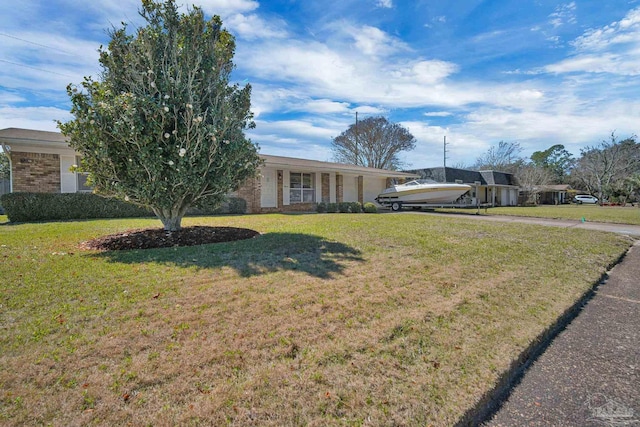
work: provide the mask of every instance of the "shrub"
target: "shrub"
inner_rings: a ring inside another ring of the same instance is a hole
[[[349,202],[339,202],[338,205],[338,211],[341,213],[349,213],[350,211],[351,203]]]
[[[327,212],[330,213],[334,213],[338,212],[338,204],[336,203],[328,203],[327,206]]]
[[[5,194],[0,198],[0,202],[4,207],[10,222],[18,222],[103,218],[117,218],[153,216],[152,212],[148,210],[129,203],[88,193],[18,193]]]
[[[362,213],[363,211],[362,204],[358,202],[351,202],[350,204],[350,208],[349,208],[351,213]]]
[[[327,212],[327,203],[323,202],[319,202],[316,207],[316,212],[321,213]]]
[[[375,204],[371,202],[366,202],[368,203],[365,203],[363,208],[365,213],[378,213],[378,209],[376,205]]]
[[[228,198],[228,214],[245,214],[247,210],[247,203],[245,199],[234,197]],[[224,212],[219,212],[222,213]]]
[[[245,214],[247,210],[247,203],[245,199],[234,197],[230,197],[222,199],[224,201],[211,203],[201,204],[197,206],[193,206],[187,211],[187,215],[208,215],[231,214]]]

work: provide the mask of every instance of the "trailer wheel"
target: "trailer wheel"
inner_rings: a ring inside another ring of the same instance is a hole
[[[401,202],[393,202],[391,205],[391,210],[395,212],[401,210],[402,206]]]

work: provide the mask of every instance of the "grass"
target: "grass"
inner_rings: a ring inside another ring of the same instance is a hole
[[[430,425],[451,425],[478,402],[522,351],[598,280],[604,272],[628,247],[631,241],[614,234],[510,224],[481,224],[474,221],[418,215],[325,214],[321,215],[267,215],[184,219],[185,225],[220,225],[252,228],[263,233],[257,240],[195,247],[112,253],[80,252],[76,246],[83,240],[132,228],[159,226],[156,220],[142,219],[0,225],[0,306],[0,423],[4,425]]]
[[[583,217],[587,221],[640,225],[640,208],[636,207],[605,206],[591,205],[579,205],[572,204],[568,205],[543,205],[527,207],[498,207],[480,210],[480,214],[497,215],[505,215],[546,218],[565,219],[580,221]],[[476,213],[476,210],[446,209],[438,209],[438,211],[447,212]]]

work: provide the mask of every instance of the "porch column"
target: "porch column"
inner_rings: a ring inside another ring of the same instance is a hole
[[[357,180],[358,192],[358,201],[360,204],[364,204],[364,180],[363,176],[358,176]]]
[[[336,202],[338,203],[343,202],[343,175],[337,174],[336,175]]]
[[[330,201],[330,174],[328,173],[322,173],[321,176],[321,201],[327,203],[331,202]]]
[[[277,207],[280,211],[283,207],[283,171],[281,170],[277,170]]]

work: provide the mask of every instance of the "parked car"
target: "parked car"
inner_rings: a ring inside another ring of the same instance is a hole
[[[595,197],[590,195],[576,195],[574,198],[574,202],[578,204],[584,204],[582,203],[589,204],[595,204],[598,202],[598,198]]]

